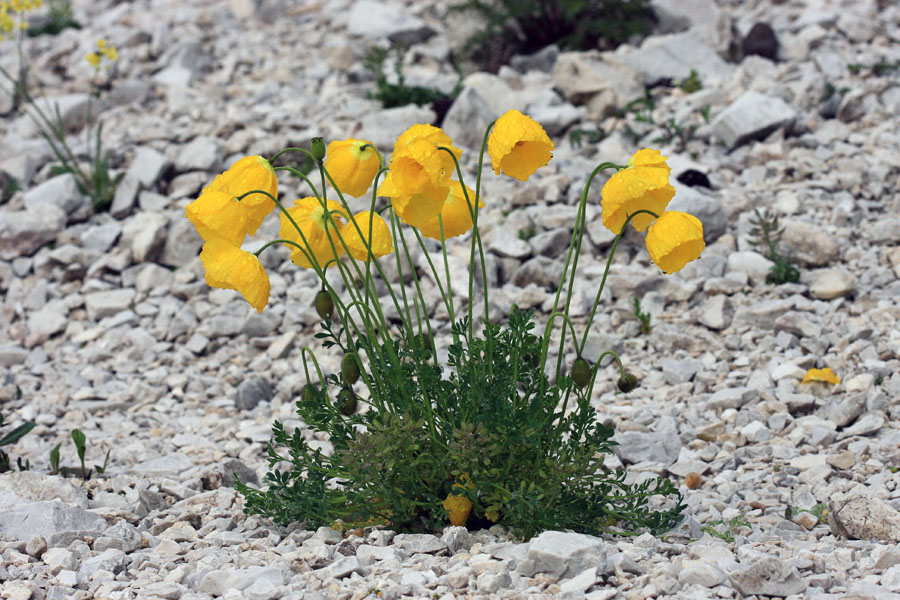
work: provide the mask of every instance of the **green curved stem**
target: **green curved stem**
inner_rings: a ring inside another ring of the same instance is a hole
[[[321,201],[322,197],[318,190],[305,173],[292,166],[287,165],[283,166],[274,167],[273,170],[278,171],[286,171],[303,179],[308,184],[316,198]]]
[[[641,209],[627,216],[626,220],[621,231],[617,234],[611,247],[603,275],[590,312],[585,328],[580,347],[582,351],[586,342],[589,331],[600,300],[601,295],[604,289],[613,258],[619,242],[625,233],[632,219],[639,214],[648,214],[658,219],[658,215],[649,210]]]

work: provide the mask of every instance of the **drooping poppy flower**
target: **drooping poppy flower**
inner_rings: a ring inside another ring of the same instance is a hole
[[[216,176],[211,184],[202,190],[202,194],[212,191],[221,191],[239,197],[248,192],[261,189],[277,199],[278,193],[278,185],[276,173],[268,160],[260,156],[248,156],[237,161],[226,171]],[[275,204],[266,194],[252,194],[239,200],[248,208],[248,234],[255,234],[265,216],[275,209]]]
[[[312,268],[311,258],[323,269],[330,260],[338,258],[344,251],[338,233],[346,221],[346,214],[341,204],[335,201],[327,200],[327,208],[332,222],[326,221],[325,208],[316,197],[306,197],[295,201],[294,206],[286,209],[302,232],[303,236],[297,230],[283,212],[280,216],[281,226],[279,234],[281,238],[294,242],[302,248],[291,246],[291,260],[303,268]]]
[[[204,193],[186,207],[185,212],[186,216],[196,228],[201,237],[206,241],[215,237],[221,237],[233,245],[240,246],[249,230],[251,223],[250,209],[229,192],[215,190]]]
[[[393,247],[389,227],[380,215],[365,210],[352,216],[352,221],[343,226],[340,232],[349,253],[354,258],[358,260],[367,260],[369,256],[369,247],[371,247],[372,255],[376,259],[393,252]]]
[[[469,203],[475,203],[475,192],[467,186],[464,187],[468,194],[468,203],[463,190],[463,185],[457,181],[451,181],[449,185],[449,191],[440,211],[440,221],[437,216],[433,218],[419,228],[423,236],[441,241],[441,223],[443,226],[444,240],[464,234],[471,229],[473,225],[472,214]],[[478,207],[484,207],[484,202],[479,198]]]
[[[418,228],[424,227],[439,215],[450,191],[448,184],[438,185],[427,185],[419,192],[412,194],[405,193],[396,185],[397,179],[394,172],[390,170],[378,189],[377,194],[390,198],[393,209],[403,222]]]
[[[378,158],[374,148],[361,148],[366,145],[373,145],[367,140],[351,139],[339,141],[333,141],[329,143],[324,165],[342,193],[358,198],[365,194],[372,182],[380,166]]]
[[[674,211],[665,211],[650,225],[645,242],[651,258],[655,264],[667,274],[671,274],[680,270],[689,262],[698,258],[705,247],[702,224],[699,219],[690,214]]]
[[[502,172],[524,182],[539,168],[550,162],[554,145],[541,125],[529,117],[516,110],[510,110],[497,120],[489,136],[487,147],[495,174]]]
[[[219,237],[212,237],[204,243],[200,255],[201,260],[206,270],[205,278],[208,285],[219,288],[237,290],[260,314],[268,302],[270,291],[270,281],[257,256]]]
[[[674,187],[669,184],[670,169],[658,151],[644,148],[633,155],[628,167],[615,173],[602,188],[602,220],[604,225],[615,234],[620,233],[629,215],[641,210],[648,210],[658,215],[662,214],[675,192]],[[637,231],[644,231],[655,218],[651,215],[643,213],[634,217],[631,222]]]

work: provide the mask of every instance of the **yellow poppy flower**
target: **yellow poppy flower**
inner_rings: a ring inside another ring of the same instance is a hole
[[[449,185],[427,185],[422,191],[412,194],[405,193],[396,185],[397,179],[392,170],[387,175],[377,191],[378,195],[390,198],[393,209],[403,222],[418,228],[426,227],[430,221],[437,218],[440,213],[449,193]]]
[[[402,133],[395,142],[393,149],[394,154],[402,152],[414,140],[418,139],[427,141],[436,146],[448,147],[458,160],[461,156],[462,150],[453,146],[451,138],[441,129],[432,125],[426,124],[415,124]],[[452,165],[452,159],[450,161]]]
[[[680,270],[689,262],[698,258],[705,247],[702,224],[699,219],[690,214],[674,211],[663,212],[650,226],[645,240],[648,251],[653,262],[668,275]]]
[[[107,49],[105,54],[108,60],[112,62],[116,61],[118,57],[117,49],[114,45],[110,44]]]
[[[92,52],[86,55],[85,58],[88,61],[90,65],[96,68],[100,66],[101,56],[96,53]]]
[[[237,197],[254,190],[262,190],[277,198],[278,194],[278,185],[276,173],[268,160],[260,156],[248,156],[237,161],[226,171],[216,176],[211,184],[202,190],[202,194],[211,191],[223,191]],[[263,194],[252,194],[239,201],[249,209],[248,232],[251,235],[255,234],[262,221],[275,207],[274,202],[267,196]]]
[[[442,503],[443,508],[448,512],[450,521],[453,526],[464,526],[471,511],[473,504],[466,496],[449,494]]]
[[[344,252],[338,232],[343,226],[346,219],[342,205],[335,201],[327,200],[327,207],[333,221],[326,224],[324,208],[319,200],[313,196],[295,200],[294,206],[286,209],[305,236],[306,242],[284,213],[280,214],[281,224],[279,236],[300,245],[315,261],[320,268],[324,268],[329,261],[338,257]],[[312,268],[313,264],[308,256],[299,248],[291,246],[291,260],[303,268]]]
[[[495,174],[504,173],[519,180],[524,181],[539,168],[550,162],[554,145],[541,125],[529,117],[516,110],[510,110],[497,120],[489,136],[487,147]]]
[[[473,225],[469,202],[475,202],[475,192],[467,186],[464,187],[468,193],[468,203],[463,190],[463,185],[457,181],[451,181],[449,190],[440,212],[440,221],[437,216],[430,220],[419,228],[423,236],[441,241],[441,220],[443,225],[444,238],[447,239],[461,235],[471,229]],[[484,207],[484,203],[479,199],[479,207]]]
[[[361,146],[373,144],[369,141],[350,138],[342,141],[333,141],[328,144],[325,166],[342,193],[358,198],[365,194],[372,182],[380,166],[375,150],[370,147],[363,150]]]
[[[670,169],[656,150],[645,149],[637,152],[629,162],[630,166],[614,174],[602,188],[602,219],[604,226],[617,235],[620,232],[629,215],[641,210],[648,210],[658,215],[663,212],[675,193],[674,187],[668,184]],[[639,214],[630,221],[637,231],[644,231],[654,219],[650,214]]]
[[[344,241],[351,256],[358,260],[368,260],[370,246],[375,259],[382,257],[393,252],[392,242],[389,227],[380,215],[365,210],[354,215],[351,221],[340,230],[340,234]],[[366,241],[371,225],[371,238],[368,245]]]
[[[192,202],[185,209],[186,217],[193,223],[201,237],[207,241],[215,237],[220,237],[234,245],[239,246],[243,241],[248,229],[250,217],[249,208],[229,193],[222,191],[208,191]]]
[[[461,150],[452,146],[452,139],[439,128],[429,125],[416,124],[406,130],[395,143],[390,163],[390,167],[396,189],[404,195],[413,195],[421,193],[429,187],[444,186],[455,169],[455,164],[451,152],[458,159],[461,155]],[[450,152],[439,149],[439,147],[446,147]]]
[[[839,377],[835,374],[831,368],[825,367],[827,368],[819,369],[814,368],[808,370],[800,384],[804,384],[812,382],[823,382],[831,384],[839,384],[841,381]]]
[[[254,254],[247,252],[219,237],[213,237],[205,242],[201,251],[200,258],[206,270],[206,283],[213,287],[237,290],[260,314],[268,303],[270,288],[269,279],[258,258]]]

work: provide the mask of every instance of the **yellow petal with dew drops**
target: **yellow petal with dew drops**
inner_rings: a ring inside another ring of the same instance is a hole
[[[258,258],[251,253],[245,251],[221,238],[213,237],[205,242],[201,251],[200,258],[206,270],[206,282],[213,287],[237,290],[260,314],[268,303],[270,291],[269,279]]]
[[[278,185],[276,173],[268,160],[260,156],[248,156],[238,160],[226,171],[216,176],[211,184],[204,188],[203,192],[215,190],[227,192],[238,197],[255,190],[261,190],[276,198],[278,197]],[[264,218],[275,208],[275,203],[265,194],[256,193],[247,196],[239,200],[251,209],[248,233],[253,236]]]
[[[335,201],[327,200],[327,207],[332,223],[326,220],[325,209],[320,201],[313,196],[295,200],[294,206],[286,209],[304,235],[301,235],[283,212],[280,216],[281,225],[279,237],[297,243],[301,248],[291,245],[291,260],[303,268],[313,268],[313,259],[320,268],[325,268],[328,262],[339,257],[344,252],[338,232],[343,226],[347,219],[342,205]]]
[[[689,262],[697,259],[705,248],[702,224],[699,219],[690,214],[674,211],[662,212],[659,218],[650,225],[645,242],[651,258],[656,265],[666,273],[670,274],[680,270]]]
[[[232,244],[238,246],[242,243],[248,231],[251,220],[250,208],[240,202],[232,195],[223,191],[210,191],[203,194],[187,206],[185,210],[186,216],[197,229],[202,238],[207,241],[215,237],[220,237]]]
[[[447,239],[461,235],[470,230],[473,226],[472,213],[473,206],[469,205],[475,201],[475,191],[465,185],[465,189],[468,194],[468,202],[463,191],[463,185],[457,181],[451,181],[449,192],[440,211],[440,220],[436,217],[430,220],[419,229],[425,237],[441,240],[441,223],[443,227],[444,238]],[[484,202],[479,198],[479,207],[484,207]]]
[[[551,161],[554,145],[541,125],[529,117],[516,110],[510,110],[498,119],[489,135],[487,147],[495,174],[502,172],[521,181],[526,180],[538,169]]]
[[[372,255],[376,259],[391,253],[393,249],[390,230],[383,218],[379,214],[363,211],[354,215],[351,221],[342,228],[340,233],[346,245],[350,255],[357,260],[367,260],[369,256],[369,246],[371,247]]]
[[[669,168],[642,166],[625,168],[612,175],[601,190],[601,208],[603,225],[616,234],[620,232],[628,217],[640,210],[648,210],[659,216],[663,212],[675,193],[674,188],[668,183],[669,175]],[[651,215],[643,213],[634,217],[631,222],[637,231],[644,231],[655,218]]]
[[[379,195],[391,198],[391,202],[393,209],[403,222],[418,228],[427,227],[429,223],[439,215],[450,190],[448,185],[427,185],[418,193],[410,194],[402,192],[396,184],[397,179],[391,170],[378,190]]]
[[[378,158],[374,148],[361,148],[366,145],[373,145],[368,140],[350,139],[339,141],[333,141],[328,145],[325,163],[325,167],[342,193],[358,198],[364,195],[369,188],[380,166]]]

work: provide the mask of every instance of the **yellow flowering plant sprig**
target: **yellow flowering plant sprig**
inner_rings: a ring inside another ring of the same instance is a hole
[[[478,226],[483,166],[486,150],[494,170],[524,181],[550,160],[553,144],[538,123],[512,110],[487,127],[480,150],[474,191],[466,187],[459,159],[461,152],[440,128],[415,124],[397,139],[388,166],[374,145],[364,140],[312,141],[310,148],[287,148],[270,159],[245,157],[216,179],[186,211],[206,242],[202,254],[209,284],[239,290],[260,312],[268,301],[268,281],[257,257],[274,244],[286,244],[296,265],[314,269],[321,284],[315,306],[323,320],[317,338],[325,348],[337,348],[343,355],[339,372],[324,374],[312,347],[301,348],[307,382],[297,402],[297,413],[310,430],[327,434],[335,450],[329,457],[311,447],[298,430],[290,435],[278,421],[274,424],[266,491],[235,483],[246,500],[245,512],[270,516],[280,523],[303,521],[310,527],[341,520],[347,528],[382,523],[403,530],[436,529],[450,521],[475,525],[500,522],[525,537],[547,528],[570,528],[586,532],[664,530],[679,519],[683,506],[674,484],[662,479],[627,485],[623,469],[612,473],[602,466],[603,457],[611,452],[613,429],[599,422],[590,401],[599,363],[609,355],[619,363],[619,389],[626,393],[637,384],[615,352],[607,351],[592,366],[581,356],[617,244],[630,224],[648,230],[647,243],[652,260],[666,272],[677,271],[702,251],[702,228],[695,218],[665,210],[669,169],[656,151],[640,151],[625,167],[606,162],[594,170],[582,194],[569,250],[548,324],[540,336],[532,333],[534,312],[512,308],[505,326],[490,321],[484,250]],[[604,276],[580,342],[569,309],[584,228],[590,182],[603,168],[619,169],[603,192],[604,212],[624,211]],[[423,282],[407,236],[410,229],[450,318],[450,345],[443,365],[435,344],[440,327],[432,322]],[[465,316],[457,320],[447,248],[448,238],[470,231],[468,299]],[[245,235],[258,228],[259,220],[247,220],[260,204],[278,209],[282,224],[279,237],[250,254],[239,249]],[[314,195],[287,206],[277,199],[277,172],[300,177]],[[303,154],[319,168],[319,186],[295,165],[271,165],[290,151]],[[556,371],[550,377],[545,370],[553,322],[564,321]],[[576,358],[568,374],[561,370],[567,330],[575,344]],[[392,286],[378,260],[392,252],[400,284]],[[399,315],[399,323],[391,323],[381,305],[376,277]],[[475,273],[481,267],[485,313],[476,316]],[[443,274],[432,259],[425,236],[441,241]],[[355,213],[345,195],[362,197],[371,188],[368,210]],[[676,500],[667,510],[651,510],[647,502],[654,494]],[[329,268],[344,281],[342,294],[328,279]],[[292,470],[275,468],[287,460]],[[338,199],[327,198],[329,186]],[[223,220],[216,207],[229,212]],[[379,206],[379,195],[390,201]]]
[[[108,153],[103,150],[102,143],[103,123],[94,119],[94,102],[100,96],[99,75],[101,68],[106,68],[118,59],[117,47],[102,38],[97,43],[97,51],[88,54],[85,58],[92,68],[93,72],[87,106],[87,118],[85,124],[85,154],[76,154],[68,142],[64,124],[61,117],[58,105],[44,109],[28,89],[26,78],[22,73],[27,73],[27,61],[21,53],[21,40],[19,41],[20,55],[20,76],[16,79],[0,65],[0,73],[11,84],[13,97],[18,99],[29,109],[24,111],[36,125],[40,136],[46,141],[60,164],[53,168],[54,174],[71,173],[80,192],[90,197],[95,210],[105,210],[111,204],[116,188],[124,173],[120,173],[113,179],[109,175]],[[31,0],[31,5],[40,6],[40,0]],[[83,167],[85,160],[89,166]]]

